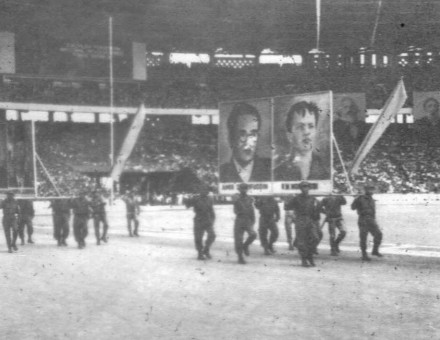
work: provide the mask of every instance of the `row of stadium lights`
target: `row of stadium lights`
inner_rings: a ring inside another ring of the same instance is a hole
[[[69,113],[61,111],[54,111],[51,118],[49,111],[28,111],[6,110],[6,120],[11,121],[16,121],[63,122],[86,123],[109,123],[111,118],[109,113],[73,112]],[[197,115],[191,115],[191,123],[195,125],[219,125],[219,116]],[[403,108],[399,113],[394,120],[395,123],[412,123],[414,122],[411,108]],[[374,123],[377,119],[380,110],[368,110],[366,121],[368,123]],[[161,117],[146,117],[146,123],[153,127],[160,123]],[[116,120],[120,122],[128,118],[128,114],[115,114]]]
[[[367,48],[361,48],[356,55],[346,58],[341,54],[334,55],[318,51],[310,52],[308,57],[311,64],[314,68],[329,68],[333,66],[340,67],[347,66],[343,64],[356,65],[363,67],[387,67],[390,63],[390,59],[388,55],[380,55]],[[302,55],[285,55],[277,54],[268,49],[262,51],[262,53],[258,58],[254,55],[248,54],[234,54],[218,53],[213,56],[213,65],[220,67],[239,68],[261,64],[269,64],[281,66],[287,64],[301,66],[304,61]],[[440,53],[428,52],[421,51],[422,49],[410,46],[407,51],[398,55],[397,62],[400,66],[432,64],[440,55]],[[186,64],[189,68],[193,64],[209,64],[212,58],[207,54],[183,53],[170,53],[168,61],[172,64]],[[158,52],[147,53],[146,61],[148,67],[157,67],[164,63],[166,57],[164,53]]]

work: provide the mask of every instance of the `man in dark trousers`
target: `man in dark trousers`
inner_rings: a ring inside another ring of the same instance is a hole
[[[185,204],[187,208],[193,207],[195,213],[194,222],[194,234],[195,246],[198,253],[198,260],[211,259],[210,248],[216,237],[214,229],[215,213],[213,207],[213,203],[211,199],[208,195],[210,190],[206,187],[202,187],[199,195],[187,200]],[[205,231],[207,234],[207,238],[204,247],[203,244],[203,238]]]
[[[138,232],[139,224],[138,215],[139,217],[140,209],[139,204],[133,192],[129,192],[127,196],[123,199],[126,205],[126,210],[127,226],[129,233],[130,238],[134,236],[138,237],[139,236]],[[134,231],[132,232],[131,224],[132,220],[134,224]]]
[[[340,253],[339,246],[340,242],[344,239],[346,235],[346,231],[342,214],[341,210],[341,206],[347,204],[346,200],[344,196],[338,196],[331,194],[321,201],[321,211],[327,216],[323,224],[328,223],[330,241],[331,253],[332,256],[336,256]],[[340,232],[336,238],[336,229]]]
[[[258,199],[255,203],[255,207],[259,210],[260,214],[259,225],[259,229],[258,229],[261,245],[263,247],[265,255],[270,255],[276,252],[273,247],[273,244],[277,241],[279,233],[277,223],[280,218],[280,210],[278,204],[274,198],[270,196]],[[268,232],[270,232],[270,236],[268,241]]]
[[[20,215],[20,208],[17,201],[15,200],[13,192],[7,192],[7,198],[1,202],[0,207],[3,211],[3,226],[9,254],[13,250],[17,251],[18,249],[16,245],[17,235],[18,237],[18,229],[17,222]]]
[[[54,229],[54,235],[58,246],[67,246],[66,240],[69,235],[69,227],[70,215],[71,203],[69,199],[57,199],[52,201],[50,207],[52,208]]]
[[[90,216],[91,211],[90,202],[87,200],[85,191],[81,191],[78,197],[73,199],[72,204],[72,208],[74,216],[73,223],[73,227],[74,235],[75,239],[78,244],[78,249],[83,249],[86,245],[85,240],[88,234],[88,220]]]
[[[253,199],[247,195],[248,187],[247,183],[241,183],[239,186],[239,196],[234,203],[234,212],[236,216],[234,226],[234,233],[235,249],[238,256],[238,261],[241,265],[246,263],[243,256],[243,252],[247,256],[249,256],[249,247],[256,238],[258,236],[254,230],[255,218],[255,214],[253,204]],[[243,243],[244,232],[248,232],[248,239]]]
[[[32,244],[35,242],[32,240],[33,230],[33,220],[35,213],[33,203],[33,201],[29,199],[22,199],[17,201],[20,207],[20,218],[18,224],[18,233],[21,240],[21,244],[24,245],[25,243],[24,238],[25,230],[25,226],[27,230],[27,242]]]
[[[381,243],[383,234],[376,221],[376,215],[375,202],[373,198],[374,185],[367,182],[364,188],[366,194],[356,197],[351,206],[352,210],[357,210],[358,216],[359,214],[358,222],[360,237],[360,246],[362,253],[362,261],[371,261],[371,258],[367,254],[367,237],[370,232],[373,236],[373,247],[372,254],[378,257],[382,257],[382,255],[379,251],[379,247]]]
[[[295,244],[299,251],[301,258],[303,267],[315,266],[313,254],[319,241],[319,236],[317,232],[317,224],[319,220],[320,205],[317,199],[309,195],[309,183],[303,180],[300,185],[301,194],[294,197],[287,203],[285,209],[288,210],[293,210],[295,214],[295,227],[296,237]]]
[[[95,234],[97,242],[97,245],[100,245],[100,241],[107,242],[107,236],[108,226],[105,207],[106,203],[101,194],[97,191],[95,191],[92,198],[91,205],[93,216]],[[103,226],[103,232],[101,237],[100,233],[100,226],[101,222]]]

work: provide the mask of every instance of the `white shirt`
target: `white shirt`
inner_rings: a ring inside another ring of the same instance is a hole
[[[243,182],[249,182],[253,170],[254,162],[255,161],[251,161],[247,166],[243,167],[234,159],[233,160],[234,164],[239,175]]]

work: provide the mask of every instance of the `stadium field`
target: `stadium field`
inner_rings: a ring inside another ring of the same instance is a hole
[[[109,244],[95,245],[91,220],[86,250],[77,250],[71,233],[68,247],[58,248],[52,237],[51,217],[46,209],[37,210],[35,221],[35,245],[20,246],[16,254],[7,254],[4,238],[0,238],[0,298],[2,309],[0,320],[1,338],[8,339],[434,339],[440,338],[439,314],[440,306],[440,230],[437,225],[440,218],[440,205],[378,204],[378,220],[384,232],[383,258],[364,263],[360,261],[356,217],[348,208],[344,209],[348,234],[339,257],[330,257],[327,230],[320,246],[315,268],[301,268],[298,253],[287,250],[283,223],[279,222],[280,236],[275,256],[265,256],[258,242],[253,243],[247,265],[237,265],[232,240],[232,206],[217,206],[216,241],[212,249],[213,260],[197,261],[192,236],[192,211],[179,207],[147,207],[142,209],[141,238],[129,238],[125,228],[124,211],[116,207],[109,212],[110,232]]]

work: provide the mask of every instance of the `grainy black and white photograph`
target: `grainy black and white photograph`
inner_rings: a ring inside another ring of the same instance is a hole
[[[0,0],[0,212],[3,231],[0,236],[0,339],[79,339],[83,340],[156,339],[313,339],[440,339],[440,113],[440,0]]]

